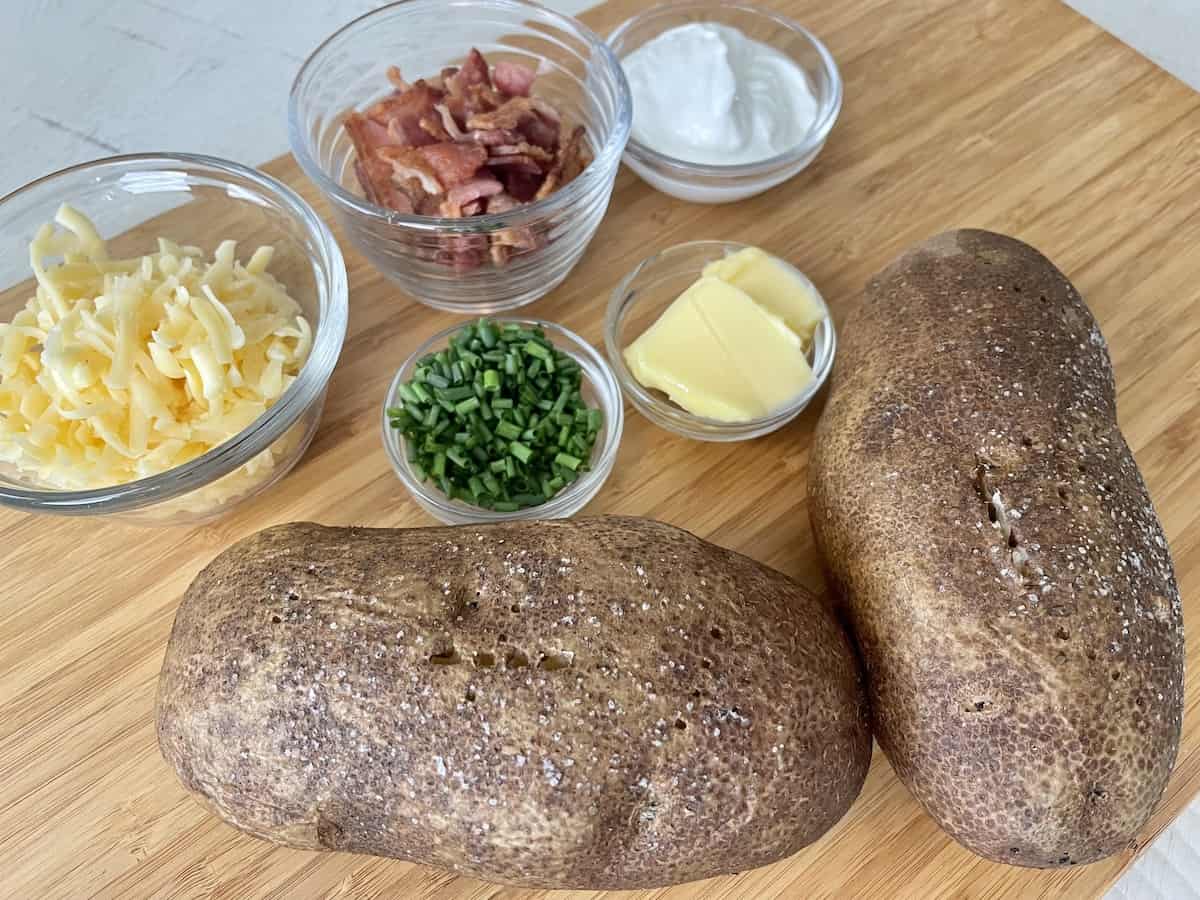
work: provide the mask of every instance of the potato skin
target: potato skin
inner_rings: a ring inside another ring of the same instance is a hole
[[[847,323],[829,402],[820,421],[810,469],[810,509],[815,535],[865,663],[876,735],[898,774],[933,817],[956,839],[983,857],[1026,866],[1048,867],[1093,861],[1123,849],[1144,825],[1164,790],[1175,759],[1181,727],[1184,645],[1179,594],[1166,541],[1136,464],[1117,426],[1112,366],[1096,322],[1068,280],[1041,254],[1016,239],[968,229],[943,234],[913,248],[874,279]]]
[[[291,524],[262,531],[221,554],[193,581],[177,614],[159,684],[157,721],[160,750],[189,790],[232,824],[255,835],[296,847],[337,849],[396,857],[502,882],[556,888],[630,888],[672,884],[763,865],[790,855],[823,834],[845,813],[865,780],[871,745],[861,677],[848,640],[827,608],[784,575],[672,527],[641,519],[603,518],[476,527],[378,530]]]

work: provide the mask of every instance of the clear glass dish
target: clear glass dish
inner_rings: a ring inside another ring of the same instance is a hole
[[[543,328],[551,343],[578,361],[583,373],[581,392],[585,403],[602,411],[605,420],[592,449],[590,470],[545,503],[515,512],[499,512],[480,508],[448,498],[436,485],[419,480],[408,461],[405,437],[390,426],[387,409],[394,405],[400,383],[410,380],[418,361],[448,345],[450,337],[462,328],[462,323],[437,333],[416,350],[403,364],[390,385],[381,410],[381,427],[384,446],[397,476],[418,504],[433,517],[446,524],[467,524],[571,517],[595,496],[609,476],[615,462],[623,428],[624,413],[620,387],[612,370],[599,353],[578,335],[557,324],[537,319],[515,318],[495,318],[501,324],[512,322],[525,326]]]
[[[730,423],[694,415],[673,403],[662,393],[644,388],[631,373],[625,361],[624,350],[654,322],[700,275],[704,265],[746,248],[743,244],[720,241],[697,241],[676,245],[644,260],[614,289],[607,310],[605,324],[605,343],[608,359],[626,396],[646,418],[665,429],[688,438],[717,442],[739,441],[759,437],[779,429],[798,416],[819,391],[831,372],[836,350],[836,333],[823,297],[802,272],[795,270],[811,290],[826,315],[815,331],[807,357],[815,378],[792,403],[772,415],[744,422]]]
[[[512,309],[536,300],[558,285],[580,259],[606,211],[631,123],[631,100],[623,71],[605,42],[577,21],[525,0],[405,0],[364,15],[331,36],[309,57],[293,83],[289,109],[291,149],[304,170],[326,196],[347,236],[380,272],[418,300],[439,309],[473,315]],[[341,122],[346,110],[364,107],[389,92],[386,68],[395,63],[409,79],[435,75],[445,66],[458,65],[474,45],[493,63],[506,59],[540,69],[533,92],[553,104],[567,121],[585,125],[594,160],[579,176],[549,197],[506,213],[454,219],[405,215],[367,202],[353,172],[354,150]],[[514,255],[505,265],[496,265],[486,253],[492,233],[518,227],[533,234],[535,249]],[[455,270],[446,255],[463,250],[481,253],[484,261],[474,268]]]
[[[748,37],[768,45],[788,55],[806,75],[819,107],[813,125],[800,144],[774,157],[755,163],[732,165],[708,165],[689,162],[659,152],[631,137],[624,156],[625,163],[652,187],[685,201],[712,204],[733,202],[756,195],[795,176],[816,158],[834,125],[842,106],[843,84],[834,59],[822,42],[801,25],[773,12],[747,4],[696,1],[658,5],[632,17],[614,30],[607,41],[619,60],[667,30],[693,22],[713,23],[736,27]]]
[[[0,463],[0,503],[23,511],[75,515],[111,515],[151,525],[190,522],[212,517],[263,491],[289,471],[306,450],[320,420],[326,387],[344,341],[348,314],[346,273],[341,253],[328,228],[297,194],[271,177],[235,163],[202,156],[166,153],[116,157],[87,163],[46,176],[0,199],[0,321],[8,322],[35,292],[29,265],[29,244],[41,225],[52,220],[61,203],[69,203],[90,218],[115,254],[134,256],[154,251],[158,235],[199,247],[209,256],[221,240],[236,239],[243,259],[264,243],[276,247],[270,270],[288,288],[314,329],[313,350],[296,380],[270,409],[235,437],[190,462],[154,476],[111,487],[74,491],[60,490],[31,480],[10,463]]]

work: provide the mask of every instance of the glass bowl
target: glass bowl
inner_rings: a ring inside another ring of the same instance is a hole
[[[448,346],[450,337],[463,327],[461,323],[437,333],[416,350],[403,364],[390,385],[382,407],[381,424],[384,446],[396,474],[418,504],[433,517],[446,524],[466,524],[570,517],[584,507],[599,491],[613,469],[622,433],[624,413],[620,387],[612,370],[599,353],[578,335],[557,324],[537,319],[515,318],[494,318],[497,324],[517,323],[525,327],[541,327],[552,344],[575,359],[582,371],[581,392],[585,403],[602,410],[604,422],[591,451],[590,470],[543,504],[513,512],[487,510],[448,498],[436,485],[419,480],[408,459],[406,440],[400,432],[390,426],[387,409],[394,405],[400,383],[410,380],[419,360]]]
[[[284,283],[314,328],[313,347],[298,377],[273,406],[239,434],[191,461],[157,475],[115,486],[85,490],[61,490],[33,481],[10,463],[0,463],[0,503],[23,511],[75,515],[110,515],[150,524],[189,522],[212,517],[261,492],[289,471],[307,448],[321,416],[326,387],[344,341],[348,314],[346,273],[341,253],[328,228],[300,197],[275,179],[235,163],[202,156],[166,153],[115,157],[86,163],[48,175],[0,199],[0,322],[8,322],[33,294],[29,244],[42,224],[51,221],[61,203],[68,203],[90,218],[115,255],[138,256],[155,250],[157,236],[200,247],[209,259],[220,240],[237,239],[242,260],[260,245],[272,244],[276,251],[268,270]]]
[[[768,10],[741,3],[701,2],[657,5],[627,20],[610,35],[608,43],[619,60],[667,30],[690,23],[713,23],[735,27],[749,37],[787,54],[804,72],[819,106],[813,124],[801,143],[783,153],[758,162],[733,165],[709,165],[690,162],[661,153],[638,140],[636,121],[623,159],[629,167],[654,188],[685,201],[710,204],[734,202],[760,193],[798,174],[814,160],[822,148],[842,108],[843,82],[833,57],[821,41],[799,24]]]
[[[380,272],[420,301],[441,310],[476,315],[512,309],[534,301],[557,286],[578,262],[606,211],[631,123],[631,100],[623,71],[605,42],[577,21],[525,0],[405,0],[364,15],[331,36],[308,58],[293,84],[289,108],[291,149],[304,170],[326,196],[347,236]],[[506,213],[454,219],[401,214],[365,201],[353,171],[354,150],[341,122],[346,110],[365,107],[390,91],[385,69],[395,63],[410,79],[435,75],[444,67],[459,64],[473,45],[493,63],[504,59],[539,69],[533,92],[553,104],[567,121],[585,125],[594,160],[577,178],[548,197]],[[496,265],[488,254],[490,235],[506,229],[526,229],[535,248],[512,256],[505,265]],[[483,257],[474,268],[455,268],[450,258],[465,251]]]
[[[663,393],[643,387],[630,372],[624,357],[624,350],[653,324],[664,311],[699,277],[705,265],[745,248],[744,244],[720,241],[697,241],[676,245],[639,263],[612,293],[605,319],[605,342],[607,355],[625,394],[646,418],[663,428],[688,438],[717,442],[739,441],[763,436],[780,428],[798,416],[822,387],[832,369],[836,348],[836,334],[824,298],[803,273],[793,270],[807,284],[826,316],[817,327],[807,357],[815,378],[792,403],[771,415],[745,422],[731,423],[694,415],[673,403]]]

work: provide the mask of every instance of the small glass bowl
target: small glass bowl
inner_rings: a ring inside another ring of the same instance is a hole
[[[381,411],[381,425],[385,449],[397,475],[419,505],[435,518],[446,524],[465,524],[561,518],[572,516],[586,505],[602,487],[612,470],[622,434],[624,413],[620,387],[612,370],[599,353],[578,335],[557,324],[537,319],[497,318],[492,320],[499,324],[515,323],[526,327],[543,329],[551,343],[577,361],[583,372],[581,391],[585,403],[603,411],[604,423],[593,446],[589,470],[542,505],[512,512],[501,512],[475,507],[458,500],[450,500],[437,486],[418,479],[408,459],[405,436],[390,426],[387,409],[394,404],[400,384],[410,379],[418,361],[448,345],[450,337],[463,328],[461,323],[437,333],[416,350],[403,364],[390,385]]]
[[[740,441],[759,437],[779,429],[799,415],[821,388],[831,371],[836,350],[836,337],[833,323],[823,297],[802,272],[796,270],[825,312],[825,317],[817,327],[807,357],[815,378],[791,404],[771,415],[745,422],[731,423],[694,415],[673,403],[662,393],[643,387],[628,369],[623,351],[651,326],[668,307],[699,277],[705,265],[745,248],[744,244],[720,241],[697,241],[676,245],[639,263],[612,293],[605,319],[605,342],[607,355],[625,394],[644,416],[662,428],[692,439],[716,442]]]
[[[191,461],[157,475],[110,487],[82,490],[64,490],[37,483],[10,463],[0,463],[0,503],[23,511],[72,515],[113,515],[136,523],[156,525],[196,522],[218,515],[263,491],[288,472],[303,455],[320,421],[328,382],[341,350],[347,326],[348,300],[346,272],[341,253],[327,226],[297,194],[273,178],[238,164],[204,156],[166,153],[113,157],[79,165],[48,175],[0,199],[0,321],[8,322],[35,291],[29,267],[29,244],[42,224],[52,220],[60,204],[68,203],[91,219],[115,256],[140,256],[155,250],[158,236],[199,247],[209,256],[221,240],[237,239],[242,260],[261,244],[276,247],[269,271],[285,284],[314,329],[312,351],[296,380],[272,407],[237,435]]]
[[[351,22],[326,40],[305,62],[292,87],[289,110],[291,148],[305,173],[323,191],[347,236],[380,272],[418,300],[437,309],[472,315],[512,309],[536,300],[560,284],[581,257],[605,214],[631,123],[631,99],[623,70],[604,41],[577,21],[525,0],[407,0],[380,8]],[[493,63],[504,58],[539,70],[533,93],[552,103],[567,121],[585,125],[593,160],[577,178],[548,197],[505,213],[453,219],[400,214],[366,201],[354,173],[354,149],[341,123],[345,112],[374,102],[390,90],[385,70],[394,63],[411,79],[437,75],[443,67],[459,64],[473,45]],[[536,246],[497,266],[488,254],[491,234],[516,228]],[[479,265],[454,267],[466,254],[479,259]]]
[[[734,202],[760,193],[791,178],[810,164],[821,150],[839,114],[843,95],[842,80],[834,59],[822,42],[799,24],[773,12],[747,4],[697,1],[657,5],[625,21],[609,36],[608,43],[619,60],[667,30],[690,23],[713,23],[735,27],[747,36],[787,54],[806,75],[819,107],[813,124],[801,143],[785,152],[758,162],[734,165],[713,165],[694,163],[661,153],[639,141],[635,130],[629,141],[623,161],[652,187],[684,201],[713,204]]]

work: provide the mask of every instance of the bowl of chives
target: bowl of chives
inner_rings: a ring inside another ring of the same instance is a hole
[[[609,363],[580,336],[554,323],[528,318],[495,318],[457,325],[432,336],[400,367],[387,392],[381,418],[384,445],[397,476],[422,508],[442,523],[459,524],[570,517],[595,496],[613,468],[623,427],[623,404],[619,385]]]

